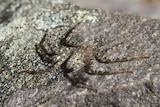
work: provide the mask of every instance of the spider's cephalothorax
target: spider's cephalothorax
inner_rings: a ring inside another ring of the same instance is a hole
[[[93,39],[89,37],[81,38],[81,36],[79,35],[70,36],[73,34],[73,30],[77,28],[76,27],[80,25],[80,23],[79,23],[69,29],[60,39],[57,43],[63,47],[60,47],[55,49],[59,51],[48,52],[44,45],[45,37],[46,39],[47,34],[42,38],[41,42],[37,45],[36,44],[36,49],[38,54],[41,58],[43,62],[50,63],[54,66],[55,65],[57,64],[61,66],[62,70],[63,70],[66,77],[73,81],[75,81],[68,76],[68,73],[74,72],[74,74],[78,71],[82,69],[85,69],[82,71],[84,71],[89,74],[98,75],[108,75],[120,73],[130,73],[127,71],[117,71],[113,72],[103,71],[97,71],[92,68],[92,64],[93,60],[95,60],[100,63],[104,63],[106,64],[118,62],[125,62],[129,61],[142,59],[145,58],[149,58],[149,56],[148,55],[138,56],[128,57],[122,58],[110,59],[106,57],[102,57],[101,55],[103,54],[107,54],[120,47],[121,47],[126,44],[129,43],[130,39],[120,43],[116,45],[109,49],[105,50],[101,50],[101,51],[94,46],[94,39]],[[80,43],[76,43],[77,40]]]

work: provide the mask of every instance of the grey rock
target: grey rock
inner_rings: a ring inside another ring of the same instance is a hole
[[[37,107],[52,107],[75,106],[82,107],[87,106],[96,107],[100,106],[117,107],[128,107],[132,106],[137,107],[156,107],[160,106],[160,58],[160,19],[149,19],[138,16],[106,11],[90,9],[86,9],[70,4],[57,3],[47,0],[29,1],[12,0],[1,4],[3,8],[0,8],[3,14],[0,17],[0,77],[0,106],[9,107]],[[110,62],[103,62],[106,58],[113,59],[140,56],[144,56],[146,55],[149,57],[136,60],[112,63]],[[64,76],[68,69],[64,69],[63,66],[72,68],[73,72],[67,74],[74,80],[74,83]],[[92,71],[105,72],[109,75],[91,75]],[[122,46],[117,47],[109,52],[107,50],[105,55],[103,51],[109,49],[122,42]],[[66,39],[65,34],[74,26],[80,22],[69,35]],[[101,61],[96,60],[95,55],[98,55]],[[6,16],[3,15],[7,12],[13,13]],[[68,44],[62,43],[63,37]],[[130,43],[125,43],[128,39]],[[110,75],[115,73],[119,72],[118,74]],[[6,7],[9,3],[10,7]]]

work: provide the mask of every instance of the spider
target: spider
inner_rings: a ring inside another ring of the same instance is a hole
[[[111,48],[106,50],[100,51],[94,45],[93,41],[90,41],[86,39],[82,40],[84,42],[82,42],[78,44],[71,43],[69,38],[71,38],[70,35],[73,31],[80,23],[78,23],[72,27],[62,36],[58,42],[58,46],[59,45],[63,47],[54,48],[56,49],[52,51],[48,51],[46,47],[44,46],[47,35],[47,32],[44,36],[40,42],[41,43],[34,45],[36,46],[36,50],[42,61],[48,63],[49,65],[49,62],[51,66],[60,65],[62,70],[65,77],[69,79],[69,80],[73,85],[82,84],[83,84],[83,87],[86,87],[92,89],[90,86],[85,85],[83,81],[86,81],[86,79],[84,78],[79,79],[73,77],[75,77],[76,77],[76,73],[79,71],[83,71],[82,70],[89,74],[94,75],[112,75],[120,73],[132,73],[128,71],[120,71],[122,72],[116,71],[112,72],[104,71],[97,71],[93,69],[93,60],[96,60],[97,62],[106,64],[120,62],[124,62],[142,59],[146,58],[150,58],[149,57],[148,55],[138,56],[129,57],[121,58],[111,59],[104,57],[100,57],[101,54],[106,54],[120,47],[125,44],[129,43],[131,41],[129,40],[124,41],[120,43],[119,43]],[[73,78],[68,74],[73,73],[73,76],[72,75]]]

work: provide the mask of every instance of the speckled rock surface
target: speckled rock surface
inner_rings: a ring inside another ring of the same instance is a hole
[[[160,46],[160,20],[142,18],[142,17],[99,10],[92,10],[81,8],[77,6],[69,4],[55,4],[60,1],[39,0],[34,2],[28,1],[9,0],[7,3],[0,1],[0,11],[4,13],[0,15],[0,96],[0,106],[9,107],[41,107],[54,106],[52,107],[75,106],[91,106],[95,107],[99,106],[118,107],[128,107],[132,106],[139,107],[156,107],[160,106]],[[150,58],[144,58],[137,60],[113,63],[101,63],[94,58],[95,52],[103,60],[107,58],[112,59],[147,55]],[[77,82],[85,81],[86,86],[92,86],[89,88],[75,86],[67,79],[63,75],[68,69],[64,69],[64,65],[69,68],[73,68],[73,79],[79,79]],[[93,72],[91,71],[114,72],[126,71],[125,73],[119,73],[115,75],[92,75],[85,72]],[[109,49],[126,40],[131,40],[131,41],[111,51],[112,52],[107,51],[107,55],[103,54],[103,50]],[[65,34],[74,26],[80,22],[69,35],[66,39]],[[64,37],[67,44],[63,43]],[[133,72],[131,73],[127,73],[128,70]]]

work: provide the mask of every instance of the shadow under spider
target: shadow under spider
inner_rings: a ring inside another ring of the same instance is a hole
[[[115,72],[99,71],[93,70],[91,66],[92,66],[92,64],[91,60],[93,60],[93,58],[89,59],[89,62],[87,59],[85,66],[79,70],[78,71],[74,71],[73,68],[67,68],[67,64],[70,59],[74,53],[73,54],[73,50],[71,53],[61,65],[61,68],[63,72],[65,78],[66,77],[72,84],[73,85],[77,87],[82,87],[87,88],[96,92],[97,92],[97,89],[96,89],[91,86],[85,84],[87,80],[88,79],[82,76],[84,75],[77,75],[77,72],[82,70],[87,73],[93,75],[113,75],[123,73],[132,73],[132,70],[131,72],[127,71],[113,71]],[[50,63],[54,66],[54,64],[58,62],[59,61],[55,61],[54,58],[57,57],[58,54],[53,52],[54,53],[48,53],[46,49],[44,48],[43,43],[47,34],[46,33],[38,45],[35,45],[36,49],[36,51],[39,56],[43,62]],[[110,64],[108,63],[125,62],[130,61],[143,59],[145,58],[149,58],[149,56],[148,55],[138,56],[128,57],[122,58],[110,59],[106,58],[102,58],[96,54],[93,54],[94,59],[98,62],[101,63]],[[80,46],[76,46],[68,43],[66,39],[69,37],[70,33],[72,33],[73,29],[74,29],[81,23],[78,23],[72,27],[66,32],[64,36],[60,41],[60,45],[67,46],[65,47],[70,47],[81,48]],[[108,51],[112,51],[119,47],[120,47],[128,42],[124,41],[124,42],[118,44],[111,48],[104,51],[106,53],[108,53]],[[73,74],[72,77],[69,75],[72,71]],[[94,50],[93,53],[95,52]]]

